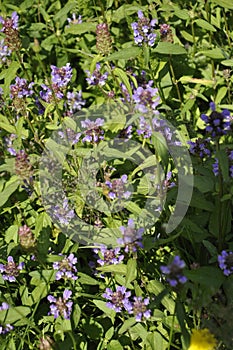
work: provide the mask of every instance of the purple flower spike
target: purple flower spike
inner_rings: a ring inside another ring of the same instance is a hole
[[[224,249],[218,257],[218,261],[220,269],[222,269],[225,276],[228,276],[232,274],[233,272],[233,252],[230,251],[228,254]]]
[[[135,108],[141,113],[146,113],[152,109],[153,113],[157,114],[156,108],[160,102],[160,98],[158,94],[158,89],[156,88],[152,88],[153,81],[149,81],[145,86],[145,87],[140,86],[136,89],[135,89],[133,94],[132,97],[136,105]]]
[[[157,19],[154,19],[150,21],[149,18],[145,18],[143,13],[140,9],[138,12],[138,22],[135,22],[131,24],[132,30],[133,28],[134,39],[135,43],[140,46],[144,43],[152,47],[154,44],[157,36],[154,32],[154,28],[157,23]]]
[[[212,136],[212,137],[221,136],[227,134],[231,129],[231,122],[232,118],[229,111],[228,110],[224,110],[221,112],[217,112],[216,109],[214,102],[210,102],[210,108],[212,111],[209,117],[205,114],[201,114],[201,118],[206,124],[206,132]]]
[[[143,318],[144,319],[147,319],[151,317],[151,310],[147,309],[147,305],[149,304],[149,298],[145,298],[143,301],[142,297],[134,297],[134,301],[132,304],[132,308],[129,312],[130,314],[134,314],[137,322],[141,322]]]
[[[176,287],[179,284],[183,284],[187,282],[187,278],[183,275],[183,270],[185,267],[186,266],[184,261],[179,258],[181,257],[177,256],[176,255],[170,265],[165,266],[161,266],[160,268],[162,272],[166,277],[166,279],[168,282],[172,287]]]
[[[109,288],[106,288],[105,292],[103,295],[103,297],[110,301],[106,302],[106,306],[112,309],[117,312],[121,312],[123,308],[127,311],[130,311],[132,307],[130,302],[129,299],[130,295],[131,297],[131,292],[126,290],[127,289],[123,286],[117,286],[115,292]]]
[[[69,207],[68,199],[66,198],[64,198],[63,203],[52,206],[51,207],[49,210],[50,211],[50,215],[55,219],[59,221],[61,225],[68,225],[73,218],[74,218],[75,214],[74,210]]]
[[[100,118],[98,118],[94,121],[87,119],[85,121],[81,121],[81,126],[86,129],[84,132],[85,136],[82,140],[82,142],[85,142],[96,143],[99,141],[104,139],[103,135],[104,133],[104,129],[103,131],[102,127],[104,123],[104,120]]]
[[[77,280],[78,277],[76,276],[77,270],[75,266],[75,265],[77,262],[77,258],[73,256],[75,255],[72,253],[73,254],[69,254],[69,256],[64,256],[64,258],[60,261],[56,262],[53,264],[53,268],[58,271],[56,274],[56,280],[60,280],[61,278],[68,279]]]
[[[106,265],[117,264],[121,263],[123,261],[124,257],[124,255],[119,255],[120,253],[120,249],[119,247],[112,249],[108,249],[105,245],[101,245],[101,247],[99,248],[94,249],[94,252],[100,257],[97,261],[98,264],[102,266]]]
[[[69,300],[72,294],[72,292],[66,289],[65,289],[63,293],[63,297],[56,298],[51,295],[50,294],[47,298],[51,305],[50,306],[50,313],[49,311],[48,315],[53,315],[56,319],[59,315],[62,316],[66,319],[70,319],[70,314],[71,316],[73,302],[70,300]]]
[[[108,72],[103,73],[103,74],[100,72],[101,66],[98,62],[96,65],[96,69],[94,70],[93,74],[89,73],[91,72],[87,70],[86,72],[88,76],[86,79],[87,83],[90,85],[95,85],[104,86],[106,82],[108,76]]]
[[[130,191],[126,191],[126,186],[128,179],[127,175],[125,174],[123,175],[122,175],[120,179],[114,179],[111,181],[106,181],[105,184],[109,188],[108,197],[111,199],[120,199],[124,198],[127,199],[130,197],[131,193]]]
[[[10,85],[10,95],[11,99],[16,98],[22,98],[31,96],[33,94],[33,90],[31,89],[34,84],[34,82],[31,82],[29,85],[25,79],[17,77],[16,77],[14,85]]]
[[[144,231],[143,227],[137,230],[136,228],[135,230],[135,224],[133,219],[129,219],[128,221],[128,225],[127,227],[123,226],[120,227],[120,229],[123,235],[123,237],[117,240],[118,243],[125,246],[125,252],[136,252],[138,248],[139,247],[143,248],[142,241],[141,243],[142,238],[142,234]]]
[[[51,75],[52,79],[52,83],[57,85],[60,88],[66,87],[70,81],[72,77],[72,69],[69,62],[68,64],[67,62],[66,66],[59,68],[53,65],[51,65],[51,71],[52,69]]]
[[[19,271],[23,269],[24,265],[24,263],[22,262],[17,265],[14,261],[13,257],[11,256],[10,255],[7,259],[7,264],[0,264],[0,271],[4,280],[6,280],[10,282],[14,282],[16,281],[16,277],[18,277],[19,273]]]

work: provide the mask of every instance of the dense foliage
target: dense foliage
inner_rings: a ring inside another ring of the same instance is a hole
[[[1,219],[0,244],[0,350],[19,350],[37,349],[112,350],[135,349],[154,350],[208,350],[233,348],[232,324],[233,320],[233,242],[232,237],[233,171],[233,107],[232,103],[233,81],[233,4],[226,0],[171,1],[167,0],[120,1],[116,0],[90,1],[77,0],[11,1],[3,0],[1,4],[0,31],[0,197]]]

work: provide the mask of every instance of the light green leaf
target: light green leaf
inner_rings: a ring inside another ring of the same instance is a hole
[[[213,2],[218,5],[225,8],[229,9],[233,9],[233,4],[231,0],[211,0],[211,2]]]
[[[128,260],[127,265],[126,282],[125,282],[126,284],[125,285],[127,289],[129,285],[133,280],[135,280],[137,276],[137,260],[132,258]]]
[[[169,42],[159,42],[157,46],[153,51],[153,52],[161,54],[172,55],[183,55],[187,54],[185,48],[177,44],[173,44]]]
[[[130,48],[125,48],[116,52],[112,53],[112,54],[105,58],[106,61],[117,60],[121,59],[126,60],[132,59],[137,57],[140,54],[141,50],[139,47],[128,47]]]
[[[15,176],[14,176],[6,183],[6,187],[4,189],[0,194],[0,207],[4,205],[12,194],[15,192],[19,185],[19,181],[17,177]]]
[[[65,34],[69,34],[80,35],[87,32],[95,32],[96,30],[97,23],[91,22],[84,22],[86,23],[74,24],[69,27],[66,27],[65,30]]]
[[[197,19],[195,22],[198,26],[208,31],[212,31],[214,32],[216,31],[215,27],[206,21],[202,19]]]
[[[226,58],[224,54],[223,55],[223,51],[219,48],[215,48],[211,50],[200,51],[202,52],[199,52],[206,56],[214,59],[222,59]]]

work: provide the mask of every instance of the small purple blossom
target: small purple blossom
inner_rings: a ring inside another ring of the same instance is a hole
[[[67,101],[68,111],[68,115],[71,115],[79,110],[81,110],[83,106],[84,106],[86,102],[82,99],[82,92],[81,90],[78,92],[67,92]]]
[[[109,188],[108,197],[111,199],[120,199],[124,198],[127,199],[130,197],[131,193],[130,191],[126,191],[125,189],[127,182],[128,179],[126,174],[123,174],[120,179],[114,179],[111,181],[106,181],[105,184]]]
[[[10,85],[10,95],[11,99],[16,98],[22,98],[31,96],[33,94],[33,90],[31,89],[34,84],[34,82],[32,82],[28,84],[26,80],[26,79],[21,78],[17,77],[16,76],[15,83],[16,84]]]
[[[132,307],[130,302],[129,299],[130,295],[131,297],[131,292],[129,291],[127,291],[126,287],[122,286],[118,286],[117,285],[115,293],[112,289],[108,288],[106,288],[105,292],[103,295],[103,297],[110,301],[106,302],[106,306],[113,310],[117,312],[121,312],[123,308],[124,309],[127,311],[130,311]]]
[[[74,129],[68,128],[63,131],[59,131],[58,134],[61,138],[62,139],[63,139],[67,142],[68,142],[72,145],[76,144],[79,140],[81,135],[81,133],[78,133],[73,130]]]
[[[104,139],[103,135],[104,133],[104,129],[103,131],[102,127],[104,123],[104,119],[98,118],[94,121],[87,119],[85,121],[81,121],[81,126],[86,129],[84,132],[85,135],[83,139],[82,138],[82,142],[87,142],[96,143],[99,141]]]
[[[180,259],[180,257],[179,256],[175,256],[173,260],[169,265],[165,266],[161,266],[160,268],[162,272],[166,277],[166,279],[168,282],[172,287],[176,287],[179,284],[183,284],[187,282],[187,278],[183,275],[183,270],[185,267],[186,266],[184,261]]]
[[[64,225],[68,225],[71,219],[73,219],[75,215],[74,210],[69,208],[68,199],[66,198],[64,198],[63,202],[54,206],[51,206],[50,210],[51,214],[52,217],[60,222],[60,224]]]
[[[67,20],[69,24],[70,27],[70,24],[81,24],[82,22],[82,17],[81,15],[77,16],[79,17],[77,18],[75,13],[72,13],[72,18],[67,18]]]
[[[142,11],[138,11],[138,22],[132,22],[131,26],[133,30],[134,38],[135,43],[140,46],[144,43],[145,43],[152,47],[154,44],[157,36],[155,32],[154,33],[154,28],[157,23],[157,19],[152,19],[150,22],[150,19],[145,17],[144,16]]]
[[[9,324],[4,324],[6,325],[0,325],[0,334],[5,334],[11,331],[11,329],[12,331],[14,327],[13,326]],[[11,307],[5,302],[4,301],[0,307],[0,311],[8,310]]]
[[[190,141],[186,142],[189,144],[190,148],[189,147],[189,152],[194,155],[197,155],[202,158],[209,157],[211,156],[211,152],[208,147],[210,146],[210,143],[211,139],[209,138],[204,140],[200,138],[194,141],[196,142]]]
[[[99,258],[97,261],[98,264],[102,266],[106,265],[117,264],[121,263],[123,261],[124,257],[124,255],[119,255],[120,253],[120,247],[119,247],[112,249],[108,249],[105,245],[101,245],[100,248],[95,248],[93,251],[97,254]]]
[[[4,138],[4,142],[6,146],[7,150],[11,155],[16,156],[17,152],[13,146],[13,142],[17,137],[18,136],[14,134],[10,134],[9,136]]]
[[[151,125],[147,122],[143,116],[141,116],[139,122],[139,128],[135,131],[137,131],[138,135],[143,135],[144,138],[150,138],[152,134],[152,129]]]
[[[87,70],[86,72],[88,76],[86,79],[87,83],[90,85],[95,85],[104,86],[106,82],[108,76],[108,72],[106,72],[102,74],[100,71],[101,67],[100,63],[97,63],[96,66],[96,68],[92,74]]]
[[[58,100],[62,99],[64,96],[64,94],[60,87],[59,88],[57,84],[52,84],[52,89],[48,86],[44,84],[41,84],[41,86],[43,90],[41,92],[40,90],[40,95],[41,99],[42,99],[48,103],[52,102],[54,99],[54,98]]]
[[[0,42],[0,62],[2,63],[6,62],[7,58],[7,56],[10,56],[11,55],[11,51],[5,43],[5,42],[3,38]]]
[[[218,261],[220,269],[222,269],[225,276],[228,276],[232,274],[233,272],[233,252],[226,252],[224,249],[219,256],[218,254]]]
[[[53,65],[49,66],[51,67],[51,77],[52,83],[57,85],[59,88],[63,88],[67,86],[70,81],[72,77],[72,69],[69,62],[66,65],[60,68],[57,67]]]
[[[144,248],[143,247],[141,240],[142,242],[142,234],[144,231],[144,229],[143,228],[137,229],[135,228],[135,224],[133,219],[129,219],[128,221],[128,225],[125,227],[126,226],[121,226],[120,229],[122,233],[123,237],[117,240],[118,243],[125,246],[125,252],[136,252],[138,247]]]
[[[3,279],[8,281],[10,282],[14,282],[16,281],[16,277],[18,277],[20,270],[22,270],[24,266],[24,262],[22,262],[17,265],[14,261],[13,257],[11,256],[10,255],[7,259],[7,264],[0,264],[0,270]]]
[[[147,309],[147,305],[149,305],[149,298],[145,298],[143,301],[142,297],[133,297],[134,300],[131,305],[132,308],[131,309],[129,312],[129,314],[134,314],[137,322],[141,322],[143,318],[146,319],[150,318],[151,316],[151,310]]]
[[[152,80],[148,82],[145,87],[140,86],[136,89],[135,89],[133,94],[132,96],[133,100],[136,105],[135,108],[141,113],[146,113],[151,110],[155,113],[157,113],[156,108],[160,102],[160,98],[158,94],[158,89],[156,88],[152,88],[153,81]]]
[[[231,130],[231,121],[232,117],[230,116],[230,112],[226,109],[221,112],[217,112],[216,109],[214,102],[210,102],[210,108],[212,111],[209,117],[205,114],[201,114],[201,118],[206,124],[206,132],[212,136],[213,137],[224,135],[229,131]]]
[[[8,18],[4,19],[1,15],[0,18],[0,23],[4,24],[3,25],[1,31],[1,32],[5,33],[9,28],[11,29],[18,30],[18,22],[19,18],[17,12],[14,11],[12,14],[11,18]]]
[[[59,316],[59,315],[64,317],[66,319],[70,319],[70,317],[72,310],[73,301],[69,300],[72,294],[72,291],[70,291],[67,289],[65,289],[63,293],[63,297],[56,298],[50,294],[47,298],[51,305],[50,306],[50,313],[49,311],[48,315],[53,315],[55,319]]]
[[[58,270],[56,273],[56,280],[60,280],[62,278],[66,279],[66,278],[74,280],[77,280],[78,277],[76,276],[77,270],[75,265],[77,262],[77,258],[73,256],[75,255],[72,253],[67,256],[63,256],[65,257],[61,260],[57,262],[53,263],[53,266],[54,270]]]

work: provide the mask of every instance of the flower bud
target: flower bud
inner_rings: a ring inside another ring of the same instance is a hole
[[[96,46],[98,52],[104,55],[105,55],[109,54],[112,49],[112,41],[108,26],[106,23],[100,23],[102,24],[98,24],[96,30]]]

